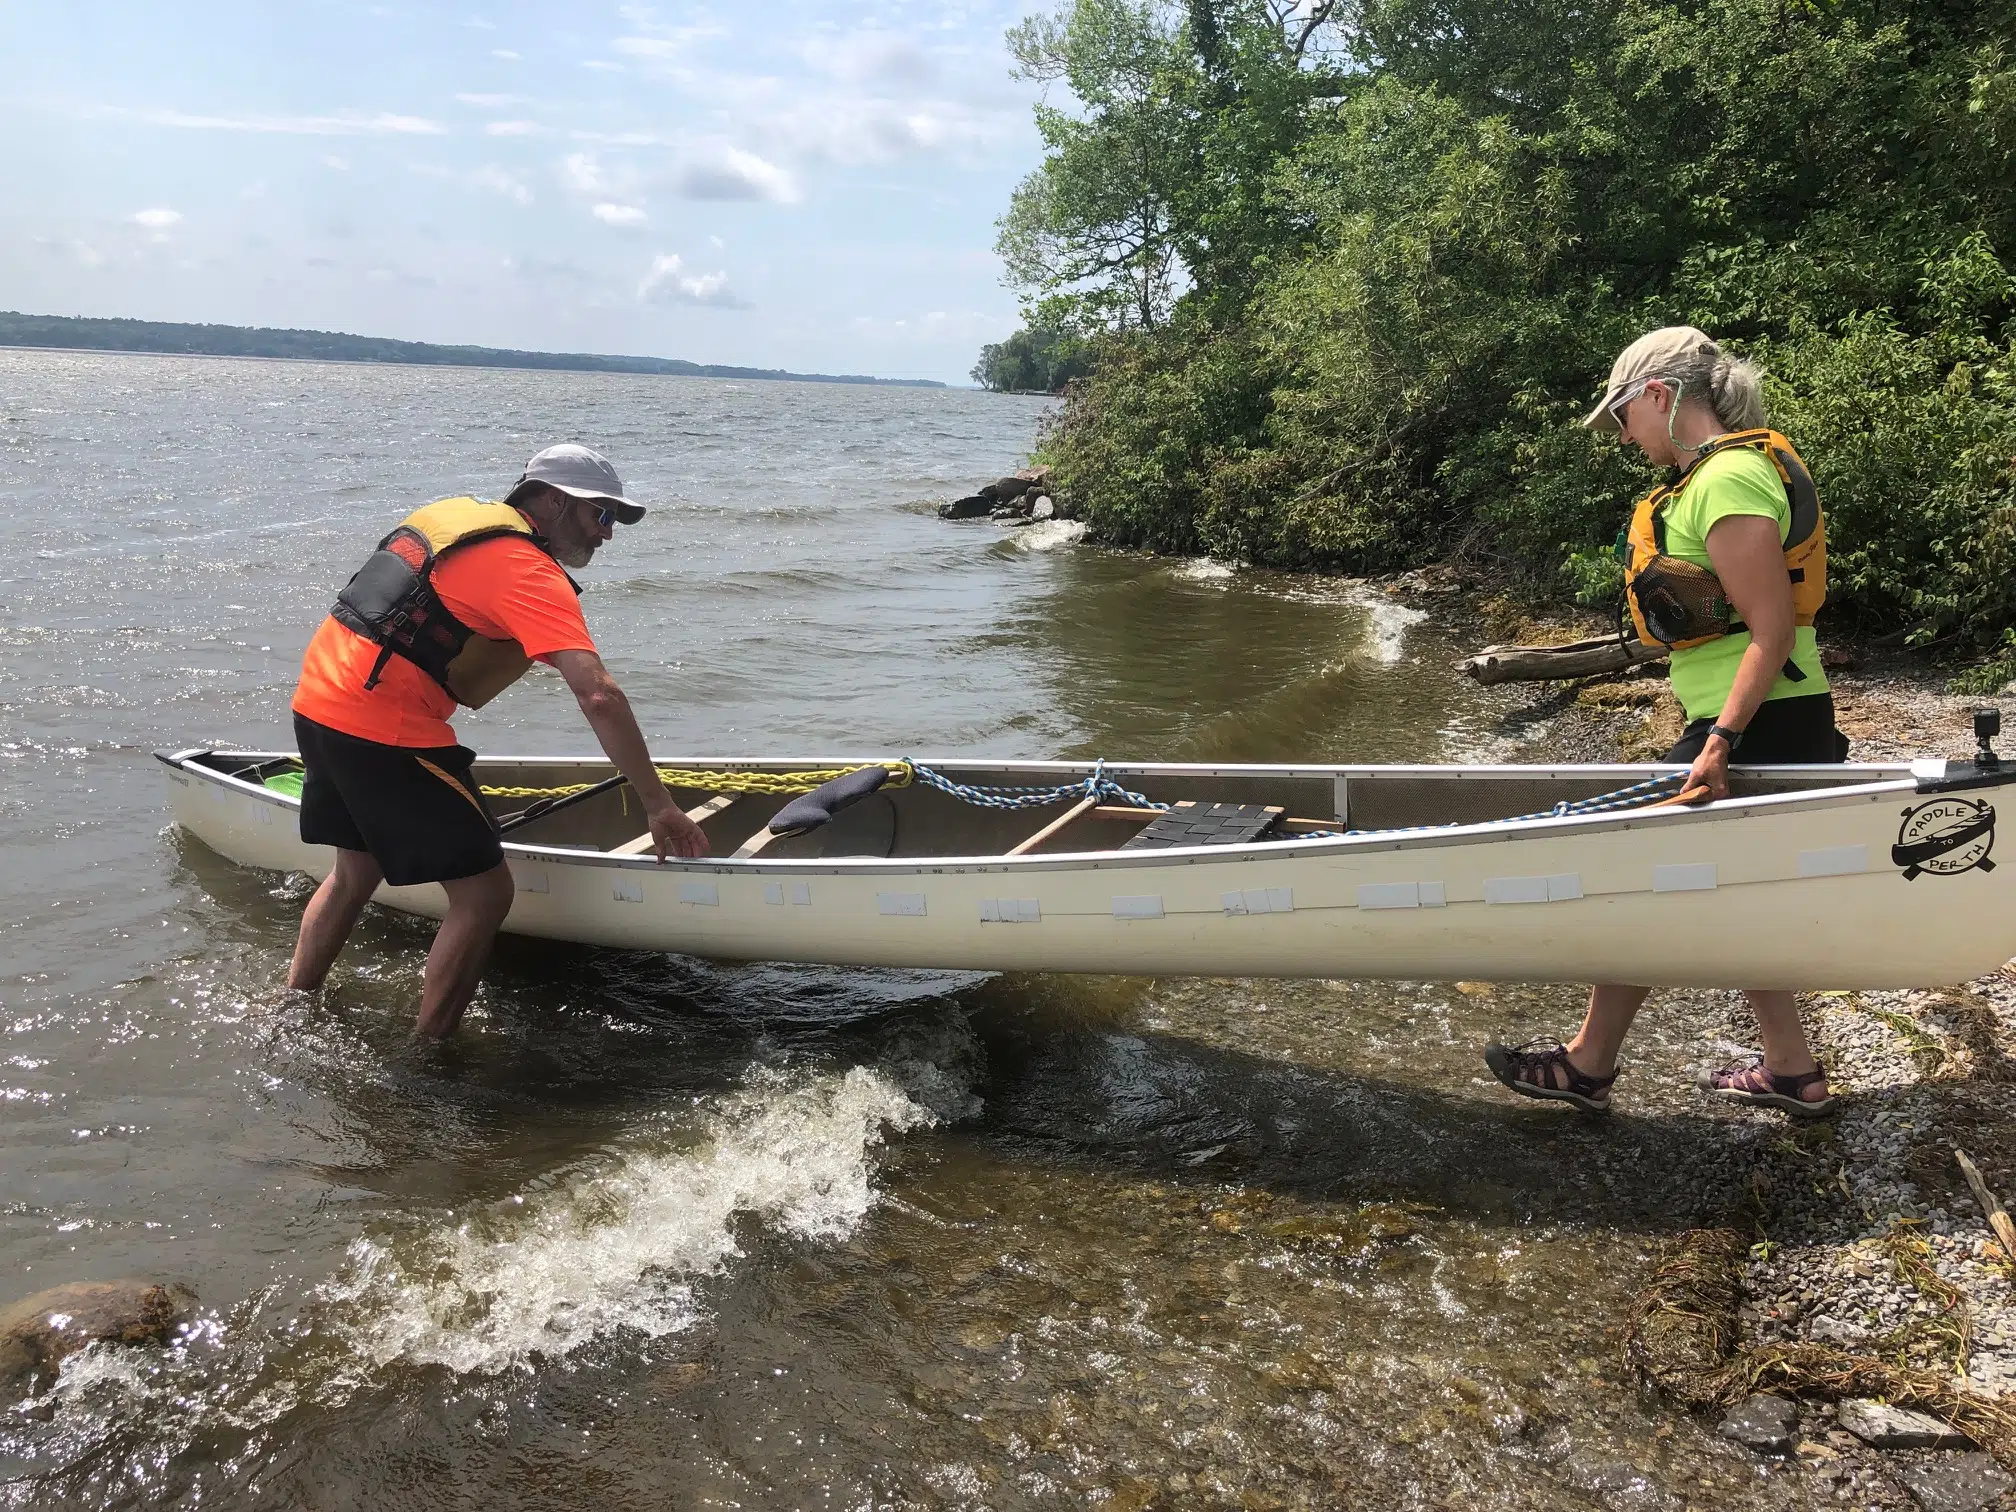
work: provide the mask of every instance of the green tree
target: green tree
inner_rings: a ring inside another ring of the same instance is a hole
[[[1371,0],[1323,23],[1304,52],[1264,11],[1200,0],[1183,11],[1127,12],[1162,40],[1155,110],[1168,156],[1152,192],[1175,281],[1156,320],[1107,321],[1094,374],[1069,397],[1043,452],[1101,539],[1292,566],[1370,569],[1452,554],[1492,560],[1544,590],[1586,597],[1614,580],[1603,555],[1648,472],[1628,453],[1576,427],[1615,351],[1651,325],[1691,321],[1762,360],[1774,419],[1808,454],[1829,510],[1834,589],[1828,622],[1924,644],[1991,645],[2016,619],[2016,75],[2016,9],[1964,0],[1901,7],[1878,0],[1626,0],[1595,9],[1565,0]],[[1068,291],[1067,267],[1031,268],[1038,295]],[[1090,31],[1112,13],[1080,3],[1068,15]],[[1096,136],[1108,114],[1089,107],[1078,124]]]
[[[1082,338],[1052,328],[1030,327],[1017,331],[1003,342],[984,346],[970,376],[983,387],[992,391],[1059,393],[1073,380],[1082,377],[1090,370],[1090,347]]]

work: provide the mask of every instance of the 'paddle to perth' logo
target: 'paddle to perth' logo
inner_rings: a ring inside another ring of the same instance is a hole
[[[1956,797],[1935,799],[1905,810],[1897,841],[1892,850],[1892,862],[1903,869],[1904,880],[1914,880],[1922,874],[1954,875],[1975,869],[1993,871],[1995,864],[1989,857],[1994,838],[1995,810],[1990,804],[1970,799]]]

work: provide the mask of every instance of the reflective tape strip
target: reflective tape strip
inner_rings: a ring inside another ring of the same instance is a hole
[[[1865,844],[1800,851],[1798,860],[1799,874],[1802,878],[1857,874],[1869,871],[1868,848]]]
[[[1578,872],[1539,876],[1488,878],[1483,881],[1484,901],[1493,904],[1520,904],[1575,900],[1584,897]]]
[[[980,921],[984,923],[1028,923],[1041,922],[1040,900],[1032,898],[998,898],[981,900],[979,907]]]
[[[1658,892],[1677,892],[1715,889],[1718,885],[1717,866],[1712,862],[1657,865],[1653,868],[1653,891]]]

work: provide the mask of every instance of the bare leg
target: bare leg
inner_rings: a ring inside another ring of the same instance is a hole
[[[319,987],[356,924],[361,912],[382,880],[382,872],[369,853],[338,848],[334,867],[317,889],[304,913],[287,981],[291,988],[311,991]]]
[[[1636,1015],[1649,995],[1651,988],[1614,984],[1593,986],[1583,1026],[1566,1046],[1570,1062],[1583,1074],[1598,1077],[1607,1076],[1614,1070],[1620,1048]]]
[[[1752,989],[1745,991],[1749,1005],[1758,1023],[1763,1044],[1763,1058],[1766,1069],[1778,1076],[1799,1076],[1814,1071],[1818,1063],[1807,1040],[1799,1017],[1795,995],[1791,991]],[[1820,1101],[1827,1097],[1828,1090],[1823,1080],[1803,1088],[1801,1095],[1805,1101]]]
[[[422,1000],[415,1031],[436,1040],[452,1034],[476,989],[499,927],[510,910],[515,890],[508,867],[501,863],[484,873],[443,883],[449,899],[448,911],[431,947],[425,971]]]

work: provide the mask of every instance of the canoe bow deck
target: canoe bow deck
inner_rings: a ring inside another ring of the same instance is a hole
[[[1805,989],[1925,986],[1973,978],[2016,956],[2016,871],[1992,859],[1997,804],[2016,771],[1947,763],[1737,769],[1731,799],[1707,806],[1552,815],[1544,811],[1673,773],[1674,767],[1101,764],[1097,772],[1149,803],[1281,810],[1265,835],[1242,843],[1125,848],[1157,815],[1107,795],[1023,810],[983,807],[923,781],[878,789],[811,831],[774,839],[766,825],[796,793],[719,791],[719,785],[789,788],[788,774],[849,772],[872,761],[708,759],[672,763],[696,782],[673,791],[714,843],[712,858],[656,862],[634,797],[618,786],[528,820],[505,837],[517,894],[506,931],[597,945],[673,951],[714,958],[889,966],[1146,974],[1566,981]],[[332,853],[298,840],[297,801],[261,781],[292,753],[195,750],[161,754],[181,830],[236,864],[323,877]],[[474,773],[502,815],[611,776],[604,759],[480,758]],[[952,786],[1076,785],[1095,775],[1094,763],[948,760],[931,764]],[[436,918],[446,905],[440,887],[383,888],[382,905]]]

